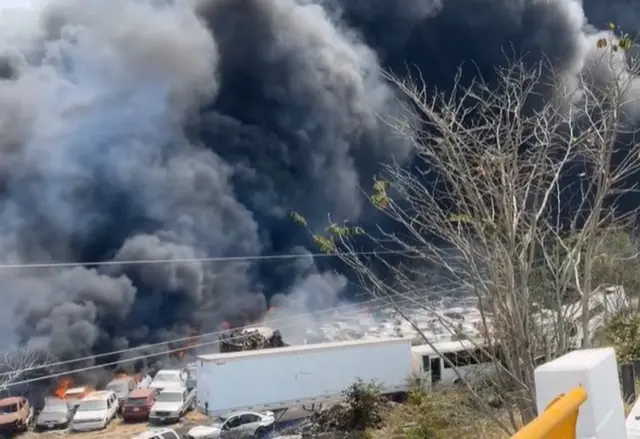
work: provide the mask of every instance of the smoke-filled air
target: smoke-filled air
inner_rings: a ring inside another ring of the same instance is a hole
[[[113,261],[113,265],[0,270],[2,342],[6,348],[24,342],[47,347],[58,360],[185,336],[194,329],[204,332],[219,329],[223,321],[240,324],[259,318],[271,304],[294,313],[326,308],[353,298],[358,292],[333,259],[309,256],[318,251],[307,232],[290,220],[292,210],[301,213],[311,228],[321,228],[330,218],[372,225],[379,220],[363,194],[384,162],[411,163],[411,143],[394,132],[387,120],[409,110],[384,73],[420,72],[428,87],[451,88],[456,71],[462,63],[473,65],[473,72],[490,77],[495,66],[506,62],[505,49],[536,59],[548,58],[560,75],[577,75],[589,58],[594,36],[615,19],[630,32],[636,32],[638,11],[622,2],[546,0],[187,0],[12,0],[0,8],[0,256],[2,264]],[[121,264],[117,261],[289,255],[299,258],[163,264]]]

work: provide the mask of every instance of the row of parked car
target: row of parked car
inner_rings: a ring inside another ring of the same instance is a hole
[[[195,382],[187,369],[160,370],[153,379],[149,376],[118,376],[108,383],[104,390],[96,391],[91,386],[83,386],[71,388],[58,393],[56,397],[45,398],[43,408],[36,414],[28,399],[24,397],[11,397],[0,400],[0,433],[9,434],[26,431],[32,423],[37,431],[64,429],[68,428],[72,431],[86,431],[103,429],[120,413],[126,422],[139,422],[143,421],[158,422],[178,421],[189,410],[195,408],[196,402]]]

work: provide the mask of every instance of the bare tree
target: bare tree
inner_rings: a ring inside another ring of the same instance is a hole
[[[497,79],[490,82],[478,79],[469,85],[463,84],[462,69],[452,93],[432,91],[419,81],[389,76],[406,98],[411,118],[388,121],[402,135],[412,138],[416,157],[411,165],[393,164],[385,167],[383,176],[375,181],[369,200],[388,220],[374,231],[348,224],[330,222],[325,234],[311,231],[317,244],[326,252],[336,253],[351,267],[371,294],[393,303],[410,301],[427,312],[433,312],[423,280],[425,271],[436,270],[451,282],[476,297],[483,314],[483,338],[476,343],[491,353],[501,350],[503,362],[494,357],[508,407],[514,407],[509,431],[535,416],[534,371],[540,357],[549,358],[566,352],[577,340],[584,348],[591,345],[589,306],[593,295],[600,288],[592,273],[604,239],[613,231],[627,226],[637,210],[621,212],[617,204],[632,190],[626,184],[640,169],[640,151],[630,118],[636,64],[626,63],[625,52],[630,42],[609,37],[594,42],[594,56],[581,75],[569,78],[556,75],[547,61],[532,65],[520,58],[497,70]],[[580,310],[580,338],[570,315],[577,307],[568,306],[576,299]],[[362,253],[373,245],[377,252],[371,257]],[[304,218],[294,213],[293,220],[306,225]],[[433,344],[428,334],[421,333],[426,343]]]
[[[33,349],[28,345],[17,350],[4,353],[3,359],[0,363],[0,392],[6,392],[11,387],[29,378],[35,369],[41,372],[46,372],[41,368],[48,363],[48,357],[45,351]]]

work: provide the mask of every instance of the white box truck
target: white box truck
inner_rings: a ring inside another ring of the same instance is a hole
[[[292,406],[300,406],[337,398],[358,379],[369,381],[374,380],[382,386],[384,394],[407,391],[408,379],[413,371],[413,357],[410,339],[390,338],[337,342],[276,348],[220,354],[202,355],[198,357],[197,372],[197,406],[212,415],[222,416],[234,411],[248,410],[255,411],[263,410],[280,411]]]

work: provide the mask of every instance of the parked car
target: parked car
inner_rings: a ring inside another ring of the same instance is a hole
[[[118,401],[117,397],[113,391],[106,390],[94,392],[86,396],[79,404],[70,424],[70,431],[82,431],[99,430],[104,428],[115,418],[118,406]]]
[[[45,401],[44,406],[37,416],[35,423],[35,430],[42,431],[57,429],[62,429],[67,428],[76,410],[77,406],[63,399],[54,397],[52,398],[46,398]]]
[[[149,419],[153,423],[170,422],[177,422],[185,415],[187,411],[194,409],[196,404],[196,389],[178,388],[168,387],[161,391],[151,409]]]
[[[268,411],[263,413],[255,412],[239,412],[233,413],[224,418],[216,418],[213,423],[208,426],[196,426],[189,430],[186,438],[193,439],[216,439],[220,438],[229,439],[238,439],[246,437],[250,437],[260,439],[266,438],[274,429],[275,423],[275,413]]]
[[[75,407],[77,407],[81,400],[95,390],[92,386],[84,385],[86,386],[81,386],[68,389],[64,393],[63,398],[71,403]]]
[[[154,388],[161,390],[168,387],[187,387],[188,381],[188,371],[185,369],[164,369],[158,371],[154,377],[149,387]]]
[[[116,395],[118,399],[118,411],[121,409],[125,401],[130,393],[137,388],[137,382],[135,378],[130,376],[123,376],[114,379],[109,382],[106,386],[106,390],[113,391]]]
[[[174,430],[170,428],[160,428],[156,429],[150,429],[136,435],[131,439],[181,439],[179,434]]]
[[[17,432],[21,432],[27,430],[33,418],[34,411],[27,399],[23,397],[9,397],[0,400],[0,433],[9,436]]]
[[[138,389],[130,393],[123,407],[122,414],[124,421],[129,422],[135,422],[146,421],[149,419],[149,415],[151,408],[155,402],[159,393],[157,389],[146,388],[148,389]]]

